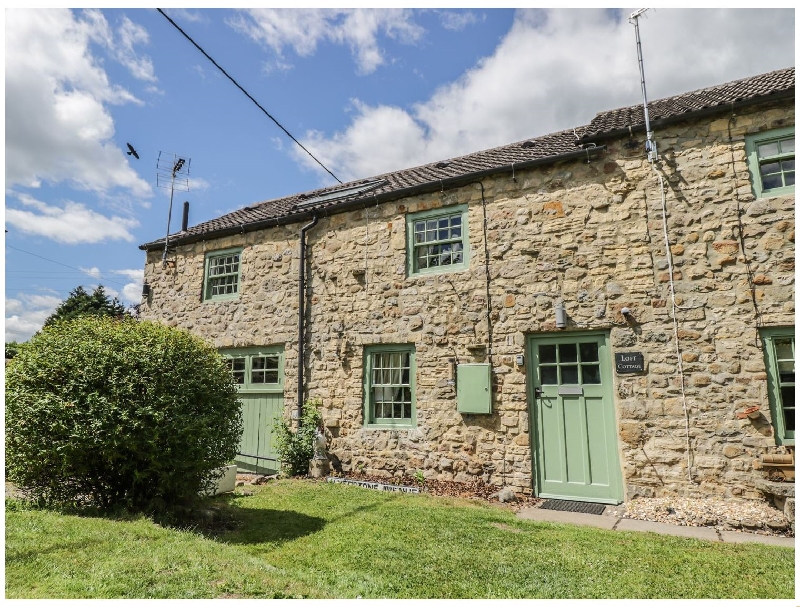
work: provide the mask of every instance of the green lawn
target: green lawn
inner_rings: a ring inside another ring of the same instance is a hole
[[[639,533],[626,533],[517,520],[511,511],[482,503],[417,495],[381,493],[355,487],[286,479],[255,488],[256,495],[215,498],[237,525],[234,530],[203,534],[161,527],[144,518],[118,519],[70,516],[48,511],[19,508],[16,503],[6,502],[6,598],[212,598],[216,597],[455,598],[794,598],[794,550],[755,544],[724,544]]]

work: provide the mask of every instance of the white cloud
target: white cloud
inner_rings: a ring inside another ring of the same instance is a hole
[[[110,83],[100,63],[91,53],[90,42],[106,46],[115,44],[104,17],[97,11],[86,11],[78,17],[67,9],[8,9],[5,13],[6,23],[5,100],[6,156],[6,184],[37,187],[43,182],[68,182],[76,188],[104,194],[115,188],[121,188],[140,198],[152,195],[152,188],[129,165],[123,151],[113,142],[114,124],[105,104],[141,103],[136,97],[122,87]],[[137,25],[122,25],[130,47],[142,37]],[[127,57],[136,64],[141,76],[148,77],[147,63]],[[123,43],[121,53],[128,53]]]
[[[139,57],[134,47],[139,44],[146,44],[150,41],[147,31],[141,26],[132,22],[128,17],[123,17],[121,25],[118,29],[118,39],[114,47],[114,56],[121,63],[126,66],[135,78],[149,82],[157,82],[152,62],[149,57]]]
[[[28,339],[41,328],[44,322],[62,302],[64,298],[48,295],[20,294],[15,298],[5,299],[5,340],[21,342]]]
[[[10,196],[15,196],[24,206],[34,210],[25,210],[7,207],[5,211],[6,223],[28,234],[43,236],[62,243],[71,244],[104,242],[110,240],[134,241],[134,237],[129,230],[138,226],[139,222],[134,219],[115,216],[108,217],[94,211],[79,203],[67,201],[63,208],[46,204],[27,195],[10,192]]]
[[[641,91],[634,30],[627,17],[634,9],[611,11],[598,9],[518,10],[513,26],[491,56],[483,59],[459,79],[441,87],[428,99],[409,109],[353,102],[356,111],[348,128],[333,134],[309,131],[302,142],[339,177],[355,179],[442,159],[586,124],[598,112],[641,102]],[[650,100],[794,65],[794,10],[665,9],[651,12],[640,23],[648,96]],[[292,150],[298,160],[324,177],[322,170],[305,155]]]
[[[139,303],[141,300],[142,287],[144,278],[144,269],[130,269],[128,270],[115,270],[114,273],[126,276],[131,282],[127,283],[123,288],[121,294],[122,300],[131,303]]]
[[[289,65],[283,58],[284,48],[291,48],[300,56],[309,56],[315,52],[318,44],[325,42],[349,45],[359,72],[365,74],[371,73],[386,61],[384,54],[378,43],[378,38],[381,34],[404,43],[412,44],[419,40],[424,32],[422,27],[412,21],[413,12],[406,9],[276,9],[254,8],[244,10],[234,19],[229,20],[229,25],[252,39],[272,49],[277,56],[275,61],[269,63],[269,69],[288,69]]]
[[[476,24],[479,20],[476,14],[470,11],[440,11],[439,14],[440,22],[445,29],[453,31],[460,31],[466,28],[467,26]]]
[[[97,279],[101,278],[101,271],[96,267],[88,268],[84,268],[79,266],[79,269],[89,276]]]

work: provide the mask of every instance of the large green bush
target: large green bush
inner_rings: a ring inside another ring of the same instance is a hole
[[[308,473],[310,463],[314,453],[315,432],[319,425],[322,418],[320,409],[321,401],[317,399],[309,399],[304,405],[299,427],[295,432],[284,418],[279,418],[274,422],[273,429],[275,436],[275,446],[279,457],[282,473],[288,476],[304,475]]]
[[[51,324],[35,336],[6,367],[6,477],[43,504],[83,503],[104,507],[119,506],[153,513],[186,507],[214,481],[214,469],[229,463],[237,453],[242,427],[240,408],[232,376],[218,352],[189,333],[154,323],[89,316]]]

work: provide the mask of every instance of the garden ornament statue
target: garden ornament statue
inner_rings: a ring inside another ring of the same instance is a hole
[[[327,442],[325,437],[323,428],[319,425],[314,432],[314,459],[321,460],[327,460],[326,445]]]

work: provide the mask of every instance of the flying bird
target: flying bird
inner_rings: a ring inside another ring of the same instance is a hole
[[[130,143],[127,143],[128,150],[130,150],[126,153],[129,155],[133,155],[136,159],[139,159],[139,155]]]

